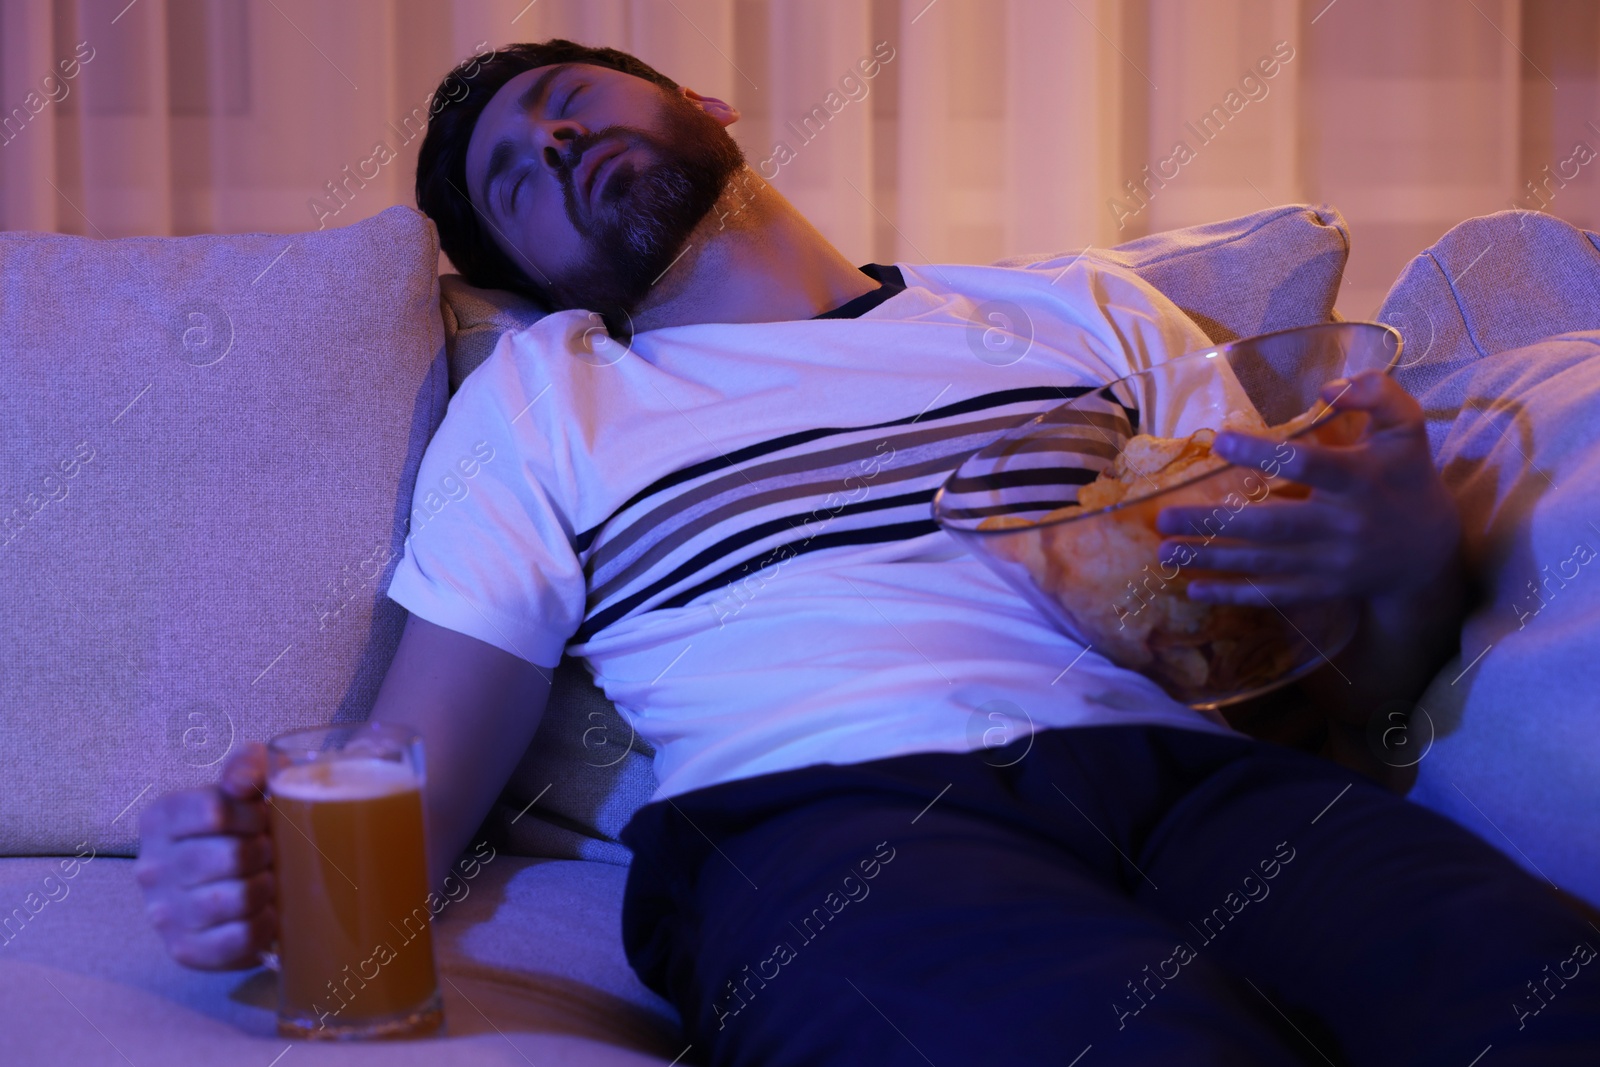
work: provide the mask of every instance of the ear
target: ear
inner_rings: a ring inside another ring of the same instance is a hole
[[[724,127],[731,125],[741,117],[738,109],[729,103],[716,98],[702,95],[684,86],[681,91],[684,97],[704,110],[707,114]]]

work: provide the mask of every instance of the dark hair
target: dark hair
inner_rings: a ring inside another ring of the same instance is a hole
[[[431,99],[429,122],[419,151],[416,179],[416,204],[438,227],[442,249],[466,280],[477,287],[513,290],[545,303],[544,289],[494,239],[492,230],[468,197],[464,163],[474,126],[489,101],[508,81],[527,70],[563,63],[584,63],[616,70],[648,81],[675,93],[679,85],[630,54],[611,48],[594,48],[559,38],[543,42],[514,44],[471,57],[447,74]]]

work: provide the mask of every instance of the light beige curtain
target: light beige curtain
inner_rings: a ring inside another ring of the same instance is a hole
[[[559,35],[629,49],[682,82],[735,102],[745,114],[734,130],[749,157],[854,260],[984,260],[1023,251],[1101,244],[1290,201],[1329,201],[1351,220],[1356,244],[1339,307],[1349,316],[1370,315],[1399,267],[1456,220],[1518,204],[1600,226],[1600,184],[1589,161],[1600,148],[1600,5],[1583,0],[655,0],[3,0],[0,4],[0,226],[108,236],[255,230],[290,231],[348,224],[396,203],[409,203],[420,116],[442,72],[484,46]]]

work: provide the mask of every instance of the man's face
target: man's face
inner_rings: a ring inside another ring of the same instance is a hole
[[[475,125],[468,147],[465,171],[469,197],[498,243],[531,279],[545,288],[557,307],[631,312],[681,253],[692,230],[711,209],[729,179],[744,163],[742,152],[723,128],[738,113],[719,101],[668,92],[654,83],[606,68],[576,63],[535,68],[511,79],[492,98]]]

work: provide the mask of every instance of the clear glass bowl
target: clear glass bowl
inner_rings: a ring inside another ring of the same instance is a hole
[[[934,519],[1075,641],[1159,683],[1175,700],[1210,710],[1270,691],[1316,668],[1348,644],[1356,625],[1359,605],[1347,600],[1265,606],[1211,604],[1186,596],[1189,581],[1222,573],[1160,560],[1156,515],[1171,505],[1205,505],[1213,510],[1185,536],[1226,541],[1233,516],[1269,500],[1303,498],[1310,490],[1283,478],[1276,468],[1300,439],[1335,445],[1355,443],[1366,431],[1364,412],[1310,414],[1325,383],[1366,370],[1392,371],[1403,345],[1398,331],[1379,323],[1343,322],[1291,329],[1205,349],[1089,390],[1005,433],[965,460],[933,498]],[[1209,431],[1233,428],[1262,433],[1261,424],[1246,422],[1250,406],[1281,441],[1272,462],[1235,466],[1209,453]],[[1108,486],[1098,475],[1106,467],[1119,474],[1121,485]]]

